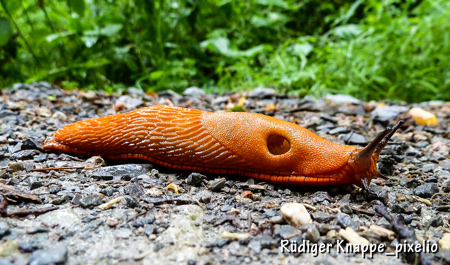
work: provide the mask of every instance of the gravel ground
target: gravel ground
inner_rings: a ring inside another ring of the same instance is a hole
[[[102,93],[75,91],[67,92],[43,82],[29,85],[19,84],[8,90],[3,90],[0,107],[0,264],[300,264],[335,264],[339,263],[378,264],[450,264],[449,193],[450,187],[450,103],[435,101],[412,105],[387,102],[363,102],[348,96],[337,95],[318,100],[291,98],[276,94],[274,90],[258,88],[246,94],[206,95],[200,88],[188,88],[183,96],[172,92],[145,94],[135,88],[122,95],[106,95]],[[312,187],[296,188],[275,185],[238,177],[177,171],[140,161],[105,161],[99,157],[88,157],[46,152],[41,148],[45,139],[64,125],[89,118],[124,112],[156,104],[166,104],[212,111],[243,108],[247,111],[266,114],[298,124],[331,141],[364,147],[379,132],[402,117],[407,123],[393,138],[380,157],[378,167],[390,180],[373,179],[369,192],[353,186],[319,188]],[[420,107],[435,114],[439,121],[438,126],[418,126],[407,112],[413,107]],[[353,249],[345,253],[339,248],[349,242],[377,247],[372,255],[366,250]],[[310,247],[298,253],[288,253],[284,247]],[[423,249],[414,252],[409,246],[417,246],[418,242],[425,244]],[[402,251],[398,246],[404,246],[410,251]],[[315,253],[321,246],[328,249]]]

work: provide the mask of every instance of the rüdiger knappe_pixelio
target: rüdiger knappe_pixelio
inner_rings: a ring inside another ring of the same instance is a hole
[[[395,245],[395,248],[389,248],[383,243],[375,244],[371,243],[363,245],[357,244],[351,244],[344,240],[337,240],[336,244],[328,243],[313,243],[308,240],[302,240],[301,242],[286,240],[281,240],[279,250],[282,253],[288,254],[305,253],[313,254],[311,256],[316,257],[320,254],[329,254],[334,250],[339,254],[357,253],[361,254],[362,258],[373,258],[373,253],[379,253],[384,254],[387,256],[394,256],[398,259],[401,252],[405,252],[414,253],[418,253],[422,252],[427,253],[435,253],[439,251],[439,244],[427,240],[419,241],[412,243],[400,243]]]

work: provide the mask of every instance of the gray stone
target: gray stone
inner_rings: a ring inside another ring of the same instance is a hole
[[[344,133],[348,132],[350,130],[346,127],[337,127],[333,129],[332,128],[329,132],[328,130],[328,134],[332,135]]]
[[[221,248],[230,242],[230,240],[226,238],[219,238],[215,240],[215,245],[219,248]]]
[[[151,214],[147,214],[147,215],[144,219],[147,224],[151,224],[155,222],[156,218],[155,219],[155,215],[150,213]]]
[[[190,87],[186,89],[185,90],[183,93],[184,96],[196,98],[202,97],[201,96],[206,94],[204,90],[198,87],[197,87],[193,86],[195,87]]]
[[[410,145],[406,151],[405,150],[405,155],[407,156],[418,157],[422,155],[422,153],[418,150],[411,146]]]
[[[26,140],[22,142],[22,147],[21,145],[22,150],[31,149],[38,150],[42,151],[42,144],[41,144],[36,141],[32,139],[26,139]]]
[[[390,229],[391,227],[391,226],[390,222],[386,219],[384,218],[386,217],[383,217],[377,222],[377,226],[378,225],[382,227]]]
[[[0,239],[4,238],[3,237],[8,235],[11,234],[11,231],[9,227],[2,225],[0,225]]]
[[[399,114],[403,113],[408,111],[408,108],[401,106],[385,106],[381,107],[378,107],[373,110],[370,115],[373,120],[376,121],[380,122],[385,125],[395,120]]]
[[[125,195],[124,198],[125,198],[125,202],[128,208],[134,208],[139,206],[139,203],[136,198],[128,195]]]
[[[95,195],[92,195],[81,198],[80,203],[80,205],[84,208],[90,207],[92,206],[96,206],[100,205],[103,201],[103,196],[102,196],[98,194],[93,194]]]
[[[115,105],[122,104],[124,104],[127,110],[128,109],[134,109],[142,105],[143,103],[142,99],[138,98],[136,98],[126,95],[122,95],[124,96],[121,96],[116,100]]]
[[[186,183],[193,186],[198,186],[207,178],[206,176],[196,172],[194,172],[190,174],[186,180]]]
[[[144,232],[146,236],[149,236],[155,232],[156,226],[154,225],[149,225],[145,227]]]
[[[38,155],[40,153],[36,150],[27,149],[29,150],[24,150],[16,152],[10,155],[10,159],[13,160],[22,160],[33,159],[34,155]]]
[[[145,192],[142,186],[137,183],[132,183],[124,187],[124,193],[129,195],[134,196],[139,198],[141,196],[145,194]]]
[[[271,88],[268,88],[258,87],[248,93],[248,97],[253,98],[266,98],[276,96],[276,92],[275,89]]]
[[[118,191],[117,189],[110,188],[106,188],[99,191],[99,192],[104,195],[108,197],[112,196],[115,192],[119,192]]]
[[[143,164],[127,164],[123,165],[120,165],[104,167],[87,170],[85,173],[86,176],[101,180],[110,180],[114,179],[118,180],[122,178],[123,176],[127,175],[131,177],[135,177],[144,174],[148,173],[151,169],[153,165]]]
[[[222,189],[225,186],[226,180],[225,178],[220,178],[213,181],[212,182],[208,187],[209,190],[214,191],[218,191]]]
[[[378,200],[386,204],[389,200],[389,195],[388,197],[389,192],[389,188],[384,186],[374,185],[372,185],[370,191],[367,192],[367,199],[372,200]]]
[[[269,249],[273,247],[277,244],[275,240],[269,236],[267,235],[259,235],[252,238],[248,245],[248,247],[256,253],[258,254],[262,252],[260,251],[263,249]]]
[[[22,150],[22,146],[23,144],[24,143],[20,142],[18,143],[12,147],[10,145],[9,147],[9,151],[10,153],[14,153],[18,152]]]
[[[299,230],[294,227],[290,225],[282,225],[278,228],[274,230],[276,231],[274,233],[278,235],[283,239],[289,239],[298,235],[299,235]]]
[[[182,98],[182,96],[172,90],[168,90],[160,92],[158,94],[159,97],[169,97],[173,99],[178,100]]]
[[[193,242],[204,242],[203,232],[204,214],[202,207],[195,205],[183,205],[181,206],[174,206],[174,212],[177,213],[172,216],[170,226],[165,231],[161,233],[155,241],[155,244],[163,244],[164,247],[156,251],[150,252],[143,261],[143,265],[158,264],[167,264],[167,257],[174,257],[171,261],[175,264],[186,264],[189,259],[201,260],[202,258],[201,254],[199,254],[201,248],[201,244],[193,244]],[[167,244],[167,242],[172,242],[172,244]],[[172,253],[178,253],[175,255]]]
[[[357,105],[361,104],[361,101],[349,95],[337,94],[335,95],[327,95],[324,99],[340,105],[351,104],[353,104]]]
[[[58,248],[46,250],[39,250],[34,252],[31,259],[29,263],[29,265],[48,265],[65,264],[68,258],[68,251],[67,247],[60,247],[62,248]]]
[[[23,242],[19,243],[19,249],[21,252],[30,253],[31,253],[37,250],[42,248],[42,246],[35,242]]]
[[[145,94],[145,92],[141,89],[133,87],[128,87],[127,92],[129,92],[127,93],[131,95],[144,96]]]
[[[335,219],[335,216],[324,212],[315,212],[311,214],[314,220],[320,223],[326,223],[331,221]]]
[[[422,172],[425,173],[433,172],[433,170],[438,166],[435,164],[427,164],[422,167]]]
[[[118,239],[126,239],[130,237],[132,233],[130,229],[126,228],[121,228],[117,229],[114,233],[114,236]]]
[[[441,161],[439,165],[441,167],[446,170],[450,170],[450,159],[446,159],[446,160]]]
[[[415,146],[418,148],[424,148],[430,145],[431,144],[427,141],[422,140],[422,141],[417,142]]]
[[[450,172],[446,170],[438,170],[440,171],[436,172],[438,178],[441,179],[450,179]]]
[[[28,162],[24,162],[23,165],[23,169],[28,172],[29,172],[34,169],[34,165],[36,165],[32,162],[26,161]]]
[[[74,195],[71,202],[73,203],[71,204],[80,205],[80,200],[81,202],[82,197],[78,192],[76,195],[75,193],[75,197]]]
[[[352,132],[349,133],[344,135],[342,139],[348,144],[351,145],[366,145],[368,142],[364,136],[360,134]]]
[[[29,186],[31,190],[36,189],[43,186],[43,183],[39,178],[35,177],[31,176],[33,177],[29,177],[28,180]]]
[[[439,192],[439,189],[437,184],[435,183],[428,183],[424,184],[415,188],[414,190],[414,194],[421,197],[425,198],[429,198],[430,197],[434,194]]]
[[[27,229],[26,232],[28,234],[47,233],[50,231],[48,228],[44,227],[31,227]]]
[[[44,153],[45,154],[40,154],[35,157],[34,157],[33,161],[38,163],[43,162],[47,160],[47,157],[48,155]]]
[[[339,212],[336,217],[335,224],[339,225],[344,229],[348,227],[353,228],[351,229],[355,230],[359,228],[359,225],[356,224],[349,215]]]
[[[315,227],[311,227],[309,228],[308,228],[304,236],[305,236],[305,238],[313,243],[317,243],[320,239],[320,235],[319,230]]]
[[[446,262],[446,264],[450,264],[450,250],[448,249],[446,249],[440,248],[438,254],[441,258],[442,260]]]
[[[348,214],[352,214],[353,212],[353,211],[350,205],[348,204],[344,204],[340,206],[340,211],[343,213]]]
[[[442,189],[446,192],[450,191],[450,179],[449,179],[445,181],[444,182],[442,186]]]
[[[212,100],[212,105],[219,105],[228,103],[230,97],[228,96],[221,96],[223,97],[218,97]]]
[[[220,208],[220,209],[222,212],[226,212],[230,211],[233,207],[233,205],[229,204],[224,204],[226,205],[222,205]]]
[[[13,111],[9,110],[0,110],[0,118],[4,118],[10,116],[14,116],[17,114]]]

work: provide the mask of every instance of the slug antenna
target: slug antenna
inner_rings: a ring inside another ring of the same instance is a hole
[[[404,122],[404,120],[400,120],[394,127],[388,127],[375,138],[368,146],[358,153],[356,157],[355,156],[355,161],[357,161],[357,164],[362,166],[366,165],[370,165],[371,161],[372,155],[375,154],[378,156],[382,150],[387,144],[387,143],[392,136],[401,126]]]
[[[376,171],[376,163],[379,155],[383,149],[387,144],[387,143],[393,135],[401,126],[404,122],[404,120],[400,120],[399,122],[392,127],[387,127],[384,131],[377,135],[377,137],[365,148],[357,153],[353,160],[356,166],[360,169],[364,171],[368,169],[369,167],[374,166],[375,170],[376,177],[381,177],[384,179],[388,179],[380,173]],[[370,181],[372,177],[365,176],[361,177],[361,182],[366,190],[369,188]]]

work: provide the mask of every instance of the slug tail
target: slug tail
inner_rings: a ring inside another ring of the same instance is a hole
[[[382,132],[365,148],[361,150],[358,150],[354,156],[352,156],[352,161],[353,167],[362,185],[365,189],[369,189],[370,182],[373,177],[380,177],[384,179],[388,179],[377,171],[377,167],[376,166],[379,155],[395,132],[401,127],[405,120],[401,120],[392,127],[388,127]]]

